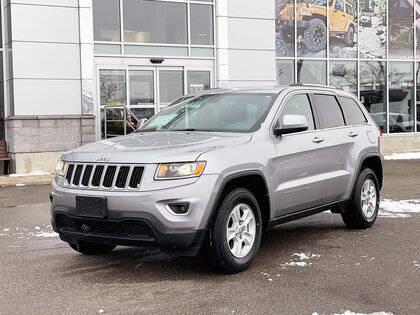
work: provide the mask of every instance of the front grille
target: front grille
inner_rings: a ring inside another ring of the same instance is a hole
[[[80,232],[84,233],[103,234],[111,236],[118,236],[129,237],[147,240],[151,240],[155,239],[154,233],[150,227],[145,221],[136,219],[126,219],[121,221],[117,221],[101,219],[95,219],[71,217],[65,214],[57,213],[55,218],[55,222],[57,229],[63,229],[63,230]]]
[[[142,176],[145,167],[139,166],[97,164],[89,164],[69,163],[65,177],[65,185],[72,188],[95,189],[107,189],[130,190],[139,189]]]

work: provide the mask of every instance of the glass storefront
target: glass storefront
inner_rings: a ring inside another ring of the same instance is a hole
[[[189,0],[169,1],[141,0],[93,0],[93,11],[95,54],[100,55],[127,55],[150,56],[184,56],[214,58],[214,6],[212,0],[203,0],[191,2]]]
[[[325,84],[351,92],[358,96],[368,110],[383,133],[399,133],[420,132],[420,0],[307,0],[276,0],[275,12],[276,16],[276,80],[279,85],[287,85],[291,83]]]

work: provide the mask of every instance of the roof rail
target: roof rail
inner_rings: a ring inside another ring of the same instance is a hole
[[[297,83],[293,83],[288,85],[291,87],[295,86],[310,87],[320,87],[324,88],[337,89],[336,87],[324,85],[318,84],[309,84]]]

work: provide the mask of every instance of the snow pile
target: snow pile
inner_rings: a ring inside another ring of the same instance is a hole
[[[410,213],[420,213],[420,199],[415,199],[395,201],[390,199],[382,199],[380,203],[380,207],[379,214],[380,217],[395,218],[404,218],[411,217]]]
[[[295,253],[291,256],[296,256],[299,260],[300,261],[294,260],[281,264],[282,268],[284,269],[290,266],[294,267],[295,266],[301,267],[308,266],[312,265],[312,262],[306,262],[305,260],[313,259],[317,259],[321,256],[317,254]]]
[[[343,313],[335,313],[331,315],[393,315],[393,313],[387,312],[383,312],[365,313],[357,313],[347,310]],[[316,312],[311,315],[322,315],[320,314]]]
[[[45,175],[49,175],[51,174],[47,172],[37,171],[35,172],[24,174],[10,174],[9,177],[15,177],[32,176],[38,176]]]
[[[393,154],[388,156],[384,156],[384,159],[387,160],[407,160],[416,159],[420,159],[420,152],[408,152],[406,153],[393,153]]]

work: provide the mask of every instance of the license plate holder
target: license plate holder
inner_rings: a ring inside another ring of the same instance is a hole
[[[76,196],[76,211],[79,216],[91,217],[100,218],[105,218],[107,215],[107,199],[104,197],[94,197]]]

